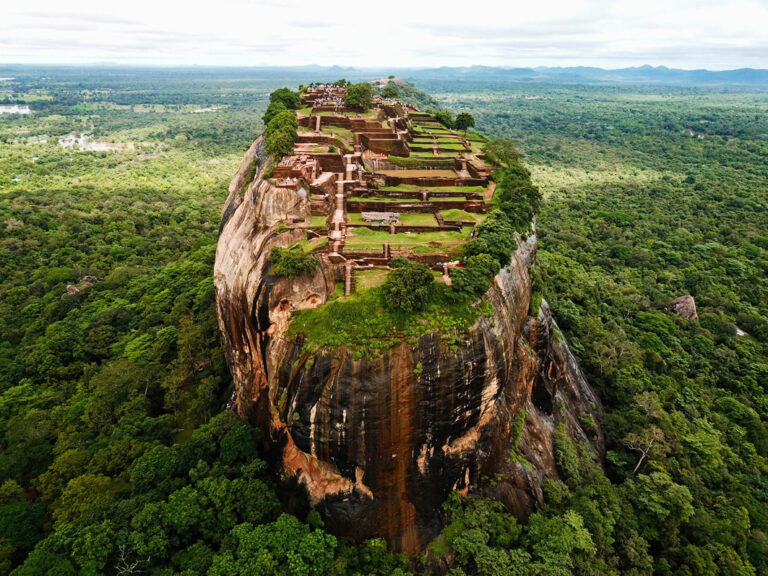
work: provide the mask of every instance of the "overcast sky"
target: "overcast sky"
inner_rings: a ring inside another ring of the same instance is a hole
[[[487,65],[508,66],[585,66],[620,67],[646,64],[685,68],[727,69],[745,67],[768,68],[768,0],[471,0],[385,0],[381,2],[320,0],[219,0],[202,5],[192,0],[103,0],[33,1],[7,0],[0,8],[0,63],[75,63],[106,62],[160,65],[325,65],[394,67]]]

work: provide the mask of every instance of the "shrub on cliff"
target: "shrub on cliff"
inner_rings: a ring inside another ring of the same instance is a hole
[[[290,111],[283,111],[276,115],[269,123],[265,132],[265,149],[267,153],[278,158],[292,153],[294,144],[298,138],[298,121],[294,112]]]
[[[268,125],[273,118],[278,114],[284,111],[298,109],[301,105],[301,100],[300,93],[291,90],[287,88],[281,88],[274,91],[270,94],[270,103],[262,119],[265,125]]]
[[[273,247],[270,252],[271,274],[278,276],[286,276],[292,279],[305,274],[310,274],[314,272],[318,263],[317,257],[305,254],[299,249],[285,249],[277,247]]]
[[[488,288],[492,279],[498,272],[500,268],[500,263],[488,254],[482,253],[468,258],[464,269],[458,269],[452,272],[451,276],[452,284],[452,291],[455,295],[460,297],[477,298],[483,295]]]
[[[540,209],[542,197],[539,188],[532,183],[529,172],[520,162],[511,162],[509,166],[495,171],[494,176],[497,182],[497,187],[495,195],[495,199],[502,210],[510,219],[517,230],[522,231],[528,229],[534,216]]]
[[[284,87],[273,91],[270,95],[270,103],[282,103],[287,109],[295,109],[301,106],[301,102],[300,93]]]
[[[360,110],[366,110],[370,108],[372,104],[373,88],[371,84],[364,82],[362,83],[354,84],[347,87],[344,99],[346,104],[351,107]]]
[[[382,291],[387,305],[393,307],[402,309],[407,312],[415,312],[423,309],[428,301],[434,281],[434,277],[427,266],[417,263],[412,263],[408,265],[400,267],[391,272],[382,286]]]
[[[465,245],[465,254],[470,257],[480,254],[487,254],[504,266],[509,263],[510,257],[516,246],[516,242],[514,234],[515,230],[513,223],[504,211],[497,209],[491,211],[486,219],[478,228],[478,232],[475,238]]]
[[[274,117],[280,113],[288,110],[282,102],[276,102],[270,103],[262,118],[262,120],[265,126],[269,124]]]
[[[484,153],[492,163],[499,165],[508,165],[519,162],[520,154],[515,141],[504,139],[497,139],[486,143],[483,147]]]

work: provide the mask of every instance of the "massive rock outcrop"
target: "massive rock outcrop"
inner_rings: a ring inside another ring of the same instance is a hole
[[[494,492],[516,515],[525,516],[541,502],[543,481],[558,476],[554,463],[551,431],[558,422],[565,422],[571,435],[598,455],[602,449],[600,405],[554,325],[545,302],[535,316],[530,316],[531,286],[529,271],[535,260],[536,236],[517,239],[518,247],[483,298],[493,305],[493,316],[481,316],[462,338],[459,347],[447,345],[438,333],[421,336],[416,346],[403,342],[378,355],[361,358],[342,347],[315,353],[305,352],[303,337],[286,332],[291,316],[283,303],[292,302],[298,309],[323,305],[333,292],[342,272],[324,256],[314,275],[292,280],[270,276],[268,254],[272,246],[286,246],[303,237],[297,229],[282,231],[281,222],[304,219],[310,213],[307,201],[292,190],[276,187],[261,176],[266,163],[260,139],[252,145],[231,184],[223,216],[215,267],[215,281],[219,319],[235,384],[237,412],[264,430],[268,447],[277,462],[286,503],[297,513],[311,505],[321,512],[330,531],[356,538],[384,535],[394,547],[413,552],[422,548],[441,528],[441,504],[451,490],[469,491],[486,475],[501,475]],[[532,466],[523,466],[508,457],[520,409],[526,416],[518,450]],[[262,167],[251,182],[249,177],[253,164]],[[590,430],[581,429],[584,421],[596,422]]]

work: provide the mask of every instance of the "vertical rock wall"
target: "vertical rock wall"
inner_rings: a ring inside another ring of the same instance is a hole
[[[215,279],[219,319],[235,384],[237,411],[265,431],[268,445],[278,467],[287,505],[298,512],[310,505],[321,511],[329,530],[356,538],[385,536],[395,548],[418,552],[441,528],[441,505],[451,490],[469,491],[483,475],[503,474],[495,495],[520,517],[530,513],[540,501],[543,480],[557,475],[552,455],[551,432],[557,422],[565,420],[573,436],[601,452],[601,434],[581,429],[580,418],[587,415],[599,423],[600,407],[564,342],[553,337],[553,324],[545,303],[537,317],[528,317],[531,289],[529,269],[535,262],[536,238],[518,238],[518,248],[484,297],[496,310],[491,317],[480,317],[455,347],[448,346],[438,334],[423,335],[415,347],[404,342],[373,358],[357,358],[344,347],[312,354],[303,351],[303,338],[286,334],[290,315],[280,310],[280,302],[287,299],[301,307],[321,306],[333,291],[339,272],[324,259],[314,275],[292,281],[269,276],[268,253],[272,246],[286,246],[299,239],[298,230],[276,234],[277,224],[288,215],[305,215],[309,205],[292,191],[275,187],[259,177],[249,183],[246,176],[255,159],[265,164],[259,140],[251,148],[230,187],[216,256]],[[527,416],[520,448],[534,469],[521,467],[508,459],[515,415],[524,408]]]

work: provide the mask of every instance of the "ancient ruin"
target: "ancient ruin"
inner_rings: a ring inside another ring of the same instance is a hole
[[[491,208],[496,187],[491,176],[494,167],[483,154],[481,135],[447,130],[434,116],[392,99],[375,96],[370,110],[349,110],[343,86],[319,85],[305,89],[297,115],[299,129],[293,155],[271,159],[265,152],[263,136],[253,143],[232,182],[223,215],[215,269],[218,313],[236,389],[234,408],[262,429],[278,464],[287,507],[300,514],[310,506],[319,510],[330,530],[356,538],[384,535],[395,548],[417,552],[441,529],[441,504],[452,490],[469,491],[485,475],[498,475],[493,494],[518,515],[525,516],[541,501],[543,480],[556,476],[550,433],[558,421],[567,423],[569,433],[599,452],[603,443],[599,428],[583,430],[583,421],[600,421],[600,406],[564,342],[557,337],[546,303],[530,316],[531,286],[529,269],[535,262],[536,238],[517,236],[517,247],[481,300],[491,311],[449,342],[426,326],[417,337],[396,336],[382,351],[357,350],[343,344],[313,349],[304,334],[290,330],[296,316],[354,295],[359,286],[372,287],[385,281],[393,258],[400,257],[432,267],[437,281],[451,284],[451,273],[465,265],[459,248],[471,239]],[[313,255],[319,262],[314,272],[293,278],[271,274],[270,251],[276,247]],[[510,444],[515,441],[524,460],[509,460]],[[514,421],[525,410],[525,425],[516,431]]]

